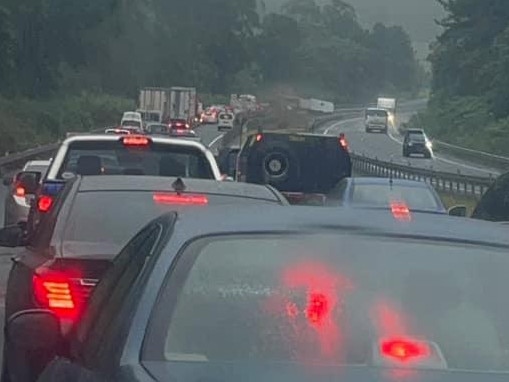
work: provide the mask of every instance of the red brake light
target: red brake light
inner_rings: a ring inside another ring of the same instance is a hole
[[[411,216],[410,211],[408,207],[405,203],[399,202],[394,202],[392,203],[391,204],[391,210],[394,217],[398,220],[405,221],[409,221],[411,220]]]
[[[191,205],[208,205],[208,199],[205,195],[185,194],[181,194],[159,193],[155,193],[153,197],[154,202],[161,204]]]
[[[46,274],[35,274],[33,277],[33,290],[36,301],[42,306],[55,312],[60,317],[67,317],[71,318],[75,317],[78,312],[77,305],[73,298],[73,296],[70,279],[62,275],[51,273]]]
[[[151,142],[148,138],[143,136],[131,135],[132,136],[127,136],[122,138],[122,141],[124,145],[129,146],[146,146]]]
[[[256,137],[256,142],[261,142],[263,138],[263,134],[257,134]]]
[[[17,186],[15,190],[15,195],[21,197],[25,196],[26,192],[24,188],[24,187],[21,186]]]
[[[53,199],[51,196],[45,195],[41,195],[43,196],[40,196],[37,202],[37,206],[39,211],[44,213],[48,212],[51,208],[53,204]]]
[[[317,324],[321,323],[330,311],[329,305],[330,305],[327,298],[324,294],[320,293],[312,293],[309,297],[308,304],[306,312],[307,317],[310,323]]]
[[[406,362],[420,358],[424,358],[430,356],[430,348],[426,343],[409,339],[391,339],[380,342],[380,351],[383,356],[401,362]]]

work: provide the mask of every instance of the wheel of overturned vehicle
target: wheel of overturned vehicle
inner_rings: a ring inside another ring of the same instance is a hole
[[[289,173],[290,163],[288,157],[285,153],[281,152],[271,152],[265,156],[263,164],[263,168],[266,175],[270,180],[282,180],[287,178]]]

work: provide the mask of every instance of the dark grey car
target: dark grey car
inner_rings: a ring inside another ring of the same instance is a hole
[[[408,157],[414,154],[419,154],[424,155],[425,158],[431,158],[433,154],[433,150],[432,143],[426,135],[423,130],[419,129],[408,129],[405,134],[403,144],[403,156]]]
[[[262,209],[256,206],[225,210],[219,208],[168,214],[155,220],[138,233],[122,251],[96,289],[87,310],[70,338],[61,338],[58,318],[50,311],[25,311],[10,319],[7,326],[7,340],[16,345],[12,354],[21,373],[37,372],[26,364],[25,352],[36,349],[41,367],[61,351],[40,377],[40,381],[298,381],[444,381],[448,382],[505,381],[509,374],[509,310],[505,291],[509,288],[509,238],[498,224],[416,213],[407,221],[398,220],[390,211],[344,210],[299,207]],[[30,341],[23,341],[27,330],[34,334]]]

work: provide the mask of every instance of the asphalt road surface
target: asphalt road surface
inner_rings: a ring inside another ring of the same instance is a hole
[[[475,176],[482,176],[486,177],[490,175],[496,176],[499,175],[499,171],[495,169],[476,164],[470,163],[447,156],[441,153],[435,153],[431,159],[415,156],[408,158],[403,157],[402,152],[402,138],[399,134],[396,127],[397,124],[407,122],[412,115],[426,107],[426,101],[412,101],[404,104],[400,109],[397,116],[396,125],[391,126],[387,135],[382,133],[365,133],[364,118],[354,118],[326,124],[317,131],[325,134],[334,134],[345,133],[352,152],[372,158],[413,167],[431,169],[436,171],[440,171]]]

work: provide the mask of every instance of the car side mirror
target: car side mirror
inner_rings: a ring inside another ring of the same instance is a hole
[[[7,226],[1,229],[0,230],[0,247],[14,248],[19,247],[26,245],[25,235],[27,226],[26,222],[21,222],[16,225]]]
[[[451,216],[462,217],[466,217],[467,215],[467,207],[465,206],[454,206],[448,210],[448,214]]]
[[[63,347],[64,341],[61,331],[61,324],[59,319],[51,310],[37,309],[31,309],[18,312],[8,318],[5,327],[5,337],[6,347],[9,351],[4,358],[9,365],[9,380],[14,381],[23,381],[36,380],[38,376],[44,369],[61,351]]]
[[[2,182],[4,186],[10,186],[12,183],[12,179],[13,181],[12,177],[7,175],[6,177],[5,175]]]
[[[15,181],[18,187],[23,187],[25,191],[25,194],[32,195],[37,193],[42,174],[41,172],[29,171],[23,171],[16,174]]]

